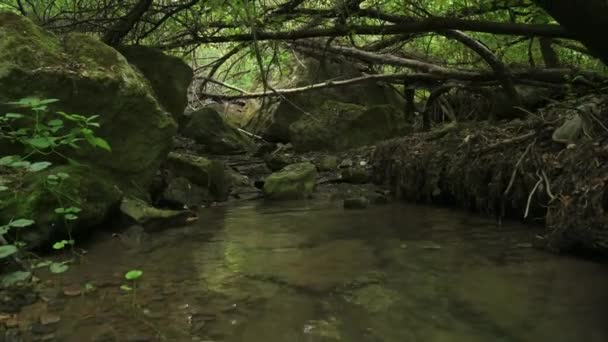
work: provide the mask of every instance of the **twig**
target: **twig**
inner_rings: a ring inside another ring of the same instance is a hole
[[[533,188],[528,197],[524,218],[528,218],[527,217],[529,213],[529,210],[532,198],[536,191],[538,187],[542,184],[543,180],[542,177],[539,177],[539,179]]]
[[[549,203],[553,202],[556,198],[552,193],[550,187],[550,183],[546,174],[544,170],[541,170],[541,173],[543,178],[545,182],[546,192],[547,194],[550,198],[551,199]]]
[[[237,130],[246,135],[252,138],[254,138],[263,142],[266,142],[262,137],[249,132],[243,129],[239,128],[237,128]]]
[[[486,152],[500,146],[505,145],[511,144],[523,141],[535,135],[537,133],[534,131],[530,131],[530,132],[521,136],[516,137],[509,139],[502,140],[498,142],[488,146],[485,148],[480,150],[479,152]]]
[[[528,153],[536,141],[536,138],[533,142],[528,145],[518,160],[515,166],[508,185],[506,189],[503,194],[504,196],[508,195],[512,187],[518,170],[525,157]]]

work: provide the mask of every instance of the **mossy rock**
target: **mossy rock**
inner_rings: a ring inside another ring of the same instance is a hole
[[[172,138],[176,131],[176,123],[155,98],[153,89],[143,75],[129,64],[120,53],[93,37],[84,34],[72,33],[60,38],[38,27],[26,18],[10,12],[0,12],[0,114],[10,110],[4,103],[26,97],[54,98],[61,100],[49,107],[51,111],[60,110],[87,116],[99,115],[98,121],[102,127],[95,133],[108,141],[112,148],[112,153],[83,145],[78,151],[68,151],[68,156],[127,179],[143,189],[147,188],[159,166],[171,148]],[[1,144],[0,152],[7,151],[7,146]]]
[[[121,212],[137,224],[145,227],[149,229],[164,229],[185,224],[188,218],[193,215],[187,210],[173,210],[156,208],[152,206],[145,201],[135,197],[126,197],[121,200],[120,208]]]
[[[389,105],[395,108],[404,108],[403,101],[399,95],[391,88],[385,85],[372,82],[367,82],[344,87],[326,88],[298,94],[287,95],[280,100],[250,101],[246,106],[244,112],[245,129],[263,137],[266,141],[277,142],[289,142],[293,137],[290,130],[290,126],[301,119],[317,115],[318,109],[330,101],[335,101],[365,106]],[[305,58],[302,66],[296,68],[292,73],[293,82],[282,86],[288,88],[293,87],[304,86],[329,80],[358,77],[363,75],[350,63],[320,62],[312,58]]]
[[[157,99],[166,110],[171,113],[177,122],[183,114],[188,102],[188,89],[193,79],[193,70],[180,58],[168,55],[157,49],[143,46],[123,46],[117,49],[133,65],[147,78],[154,90]]]
[[[332,101],[328,101],[309,116],[305,116],[290,126],[290,133],[292,144],[297,151],[305,151],[320,150],[339,151],[371,144],[410,132],[410,128],[405,124],[401,114],[391,106],[383,105],[367,107],[354,104]]]
[[[190,138],[203,145],[208,153],[215,154],[231,154],[247,152],[253,149],[253,144],[250,139],[233,126],[224,121],[221,115],[213,107],[205,107],[190,114],[190,120],[185,126],[182,132],[183,135]]]
[[[55,208],[76,207],[82,210],[77,214],[78,219],[71,223],[71,232],[75,235],[82,235],[88,233],[90,229],[102,223],[113,208],[117,206],[123,194],[119,189],[121,185],[109,174],[99,169],[83,166],[64,165],[53,167],[47,170],[29,174],[20,183],[14,182],[9,185],[11,192],[0,192],[0,222],[8,222],[13,219],[25,218],[35,220],[35,226],[23,228],[19,233],[19,238],[27,243],[28,247],[35,248],[43,246],[51,242],[53,238],[65,238],[67,234],[65,222],[60,215],[55,212]],[[56,187],[51,187],[48,182],[48,176],[62,173],[69,175]]]
[[[285,200],[304,199],[309,197],[315,189],[317,172],[316,167],[311,163],[306,162],[288,165],[280,171],[274,173],[267,177],[264,184],[263,190],[265,198],[273,200]]]
[[[211,194],[216,201],[224,201],[228,198],[230,185],[230,178],[226,173],[224,165],[222,162],[205,158],[205,157],[179,153],[171,152],[168,157],[166,164],[167,168],[173,177],[182,177],[201,187],[208,189]]]

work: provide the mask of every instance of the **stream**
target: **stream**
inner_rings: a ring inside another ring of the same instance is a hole
[[[349,212],[332,203],[305,201],[284,203],[251,202],[244,204],[203,209],[199,220],[190,226],[130,237],[128,231],[119,237],[104,233],[97,237],[80,263],[62,275],[38,274],[45,287],[42,301],[27,308],[22,315],[31,317],[38,334],[52,341],[158,341],[295,342],[347,341],[351,342],[538,341],[608,341],[608,275],[606,265],[574,258],[553,255],[530,248],[535,229],[516,223],[498,225],[492,220],[449,209],[417,206],[398,203]],[[134,283],[128,283],[122,275],[130,269],[143,270],[143,276]],[[123,283],[135,287],[134,291],[120,290]]]

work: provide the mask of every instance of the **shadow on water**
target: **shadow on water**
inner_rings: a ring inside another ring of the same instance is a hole
[[[514,341],[608,341],[608,327],[604,322],[608,309],[608,276],[606,265],[547,254],[528,248],[534,234],[529,228],[510,223],[499,228],[492,221],[445,209],[396,204],[359,211],[347,211],[324,203],[294,202],[277,204],[253,203],[241,206],[206,209],[194,225],[153,234],[132,245],[111,237],[103,237],[93,245],[82,264],[59,276],[41,275],[49,284],[47,302],[38,304],[43,310],[61,315],[54,334],[59,341],[247,341],[253,342],[382,341]],[[144,271],[135,295],[119,290],[124,272],[135,267]],[[74,297],[66,297],[64,288],[84,287],[86,283],[95,285],[96,290]]]

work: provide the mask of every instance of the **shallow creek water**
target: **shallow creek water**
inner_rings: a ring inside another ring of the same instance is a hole
[[[81,264],[58,276],[40,275],[49,285],[46,302],[35,304],[31,311],[61,317],[52,330],[55,341],[242,341],[246,342],[389,341],[401,342],[416,341],[608,341],[608,274],[606,265],[543,253],[528,247],[534,235],[532,228],[514,224],[498,227],[493,221],[446,209],[395,204],[358,211],[347,211],[327,203],[296,202],[270,205],[261,203],[205,209],[192,226],[153,233],[134,242],[104,235],[91,245]],[[123,273],[131,269],[144,270],[134,292],[126,293],[119,288],[124,282]],[[84,289],[87,283],[95,286],[96,290],[72,297],[66,296],[70,289]]]

